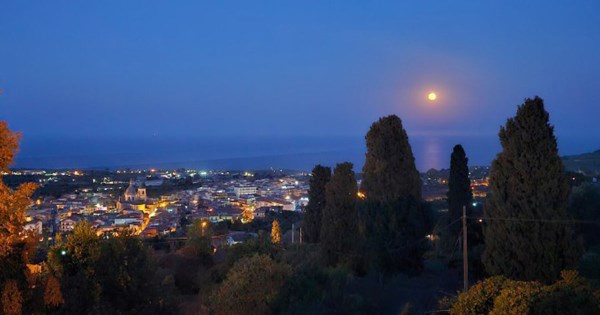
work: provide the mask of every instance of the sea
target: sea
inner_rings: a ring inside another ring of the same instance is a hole
[[[333,166],[337,163],[349,161],[355,164],[355,171],[360,172],[364,163],[366,147],[364,141],[364,136],[295,137],[166,137],[153,136],[145,138],[77,138],[62,139],[49,137],[45,138],[24,138],[21,144],[21,150],[16,160],[15,168],[42,169],[144,169],[152,168],[167,169],[184,168],[202,170],[258,170],[279,169],[309,171],[317,164]],[[411,136],[410,140],[417,167],[421,172],[433,168],[437,169],[448,168],[452,149],[457,144],[462,144],[469,159],[469,165],[489,166],[501,148],[497,135],[487,134],[485,135],[423,135]],[[600,149],[600,136],[594,135],[581,136],[567,135],[557,135],[560,155],[570,155],[590,152]]]

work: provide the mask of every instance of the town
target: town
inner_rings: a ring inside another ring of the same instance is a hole
[[[227,171],[169,170],[146,169],[142,170],[89,171],[75,170],[14,170],[3,175],[6,181],[13,184],[25,181],[35,181],[41,186],[28,210],[24,230],[34,232],[39,238],[41,243],[51,245],[57,234],[68,234],[81,221],[88,221],[99,235],[107,238],[125,229],[146,239],[158,237],[177,238],[185,237],[185,226],[197,221],[208,222],[215,224],[248,223],[254,220],[265,220],[269,214],[293,213],[300,214],[308,202],[308,181],[310,174],[300,171],[271,170],[254,172],[246,171]],[[424,197],[429,202],[442,201],[440,211],[444,211],[449,171],[432,169],[422,174]],[[487,191],[487,178],[489,167],[475,167],[470,168],[475,201],[484,198]],[[227,233],[213,237],[213,246],[233,245],[239,239],[246,239],[251,236],[227,228]],[[302,233],[297,225],[296,233]]]

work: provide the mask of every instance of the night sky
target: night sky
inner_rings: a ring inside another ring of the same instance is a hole
[[[118,139],[129,142],[154,137],[168,139],[295,138],[363,137],[371,123],[380,116],[394,113],[401,117],[410,136],[453,136],[494,135],[525,97],[542,96],[560,139],[591,138],[586,147],[570,147],[571,152],[600,146],[600,123],[600,1],[431,1],[294,1],[79,1],[4,1],[0,4],[0,119],[8,121],[11,128],[22,132],[25,139],[23,156],[56,154],[49,147],[43,152],[27,148],[28,143]],[[432,90],[438,93],[437,102],[427,102],[427,93]],[[244,149],[237,148],[236,156],[244,156]]]

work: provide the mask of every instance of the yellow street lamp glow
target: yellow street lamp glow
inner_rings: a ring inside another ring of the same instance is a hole
[[[437,99],[437,94],[434,92],[430,92],[427,96],[428,100],[433,101]]]

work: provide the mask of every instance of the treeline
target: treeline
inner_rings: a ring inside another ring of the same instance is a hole
[[[569,208],[570,181],[558,153],[557,141],[542,99],[536,96],[519,106],[515,117],[509,119],[499,132],[502,149],[492,164],[490,179],[490,191],[485,201],[483,218],[474,217],[467,156],[462,146],[456,144],[450,158],[451,164],[448,197],[448,213],[439,221],[433,238],[439,236],[439,253],[447,255],[456,249],[456,244],[461,238],[461,221],[464,207],[468,220],[471,278],[478,279],[488,276],[501,276],[517,281],[531,281],[549,284],[560,279],[561,271],[578,269],[586,245],[588,249],[598,244],[598,221],[600,209],[593,200],[581,201],[579,205]],[[310,184],[310,199],[303,224],[306,242],[318,244],[324,263],[329,266],[346,265],[358,275],[374,270],[388,274],[393,273],[416,274],[423,269],[423,255],[427,248],[426,236],[432,230],[432,217],[426,204],[421,199],[421,184],[407,136],[398,117],[388,116],[373,124],[366,137],[367,149],[361,186],[357,188],[351,163],[337,164],[332,175],[329,168],[318,165],[314,168]],[[592,295],[579,295],[574,293],[566,297],[578,311],[592,308],[600,312],[600,301]],[[597,190],[585,185],[571,200],[571,204],[578,202],[577,194],[598,195]],[[584,305],[577,305],[577,299],[581,300]],[[592,288],[582,284],[588,291]]]
[[[357,274],[366,274],[372,267],[385,273],[403,272],[414,274],[419,272],[423,267],[421,258],[427,247],[424,236],[432,229],[432,217],[427,204],[421,200],[421,181],[407,135],[398,116],[389,116],[380,119],[372,125],[366,137],[367,148],[366,161],[362,171],[363,179],[359,188],[351,164],[347,162],[338,164],[332,172],[328,167],[317,165],[313,170],[310,181],[309,202],[305,210],[305,217],[303,222],[304,242],[319,244],[324,262],[328,266],[345,265],[352,268]]]

